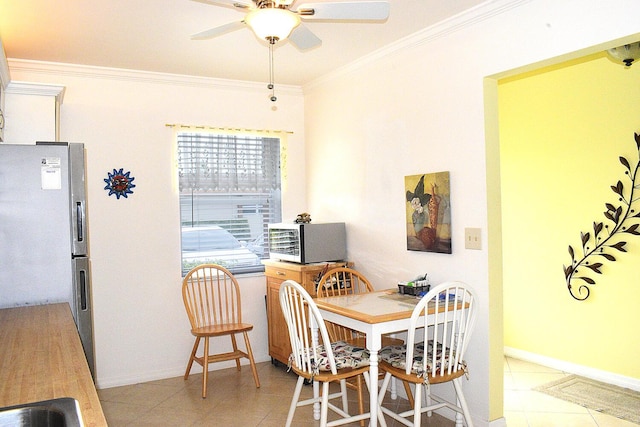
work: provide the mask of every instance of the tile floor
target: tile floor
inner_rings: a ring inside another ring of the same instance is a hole
[[[201,375],[194,374],[186,381],[179,377],[127,386],[104,389],[98,392],[109,427],[140,426],[168,426],[280,427],[284,425],[294,387],[297,377],[281,365],[275,366],[268,362],[257,364],[262,388],[256,390],[249,367],[244,367],[239,374],[234,368],[214,371],[210,373],[207,399],[201,399]],[[505,394],[505,415],[508,427],[639,427],[635,424],[601,414],[530,390],[536,386],[562,377],[565,373],[512,358],[505,358],[504,368]],[[318,426],[318,422],[313,420],[311,408],[307,406],[296,410],[293,426]],[[452,427],[455,423],[435,414],[431,418],[423,417],[423,425],[430,427]],[[387,405],[402,405],[407,408],[406,400],[400,399],[393,401],[389,399]],[[350,396],[352,413],[357,407],[354,393]],[[306,386],[302,392],[310,396],[313,388]],[[387,418],[388,427],[400,426]]]
[[[234,368],[209,372],[207,399],[201,399],[201,374],[191,374],[187,381],[180,377],[100,390],[98,392],[105,416],[110,427],[139,426],[175,426],[274,427],[284,427],[297,377],[294,373],[287,373],[284,365],[275,366],[268,362],[257,364],[261,387],[256,389],[249,366],[244,366],[239,374]],[[314,420],[311,406],[297,408],[292,426],[317,427],[320,423]],[[423,425],[429,427],[453,427],[454,423],[434,413],[428,420],[425,414]],[[357,398],[355,392],[350,390],[350,413],[357,413]],[[388,399],[387,406],[394,404],[409,408],[406,400],[400,398],[395,401]],[[312,397],[312,386],[304,386],[303,397]],[[391,418],[387,418],[388,427],[398,427]],[[338,418],[329,411],[330,420]],[[347,425],[355,427],[361,425],[357,422]]]
[[[560,379],[564,376],[570,374],[550,368],[512,358],[506,357],[504,365],[504,413],[508,427],[638,427],[637,424],[626,421],[591,410],[547,395],[533,390],[537,386]]]

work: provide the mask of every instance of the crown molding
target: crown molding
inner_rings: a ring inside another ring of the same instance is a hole
[[[255,82],[214,78],[135,70],[74,64],[8,58],[9,68],[15,72],[22,72],[95,79],[102,79],[170,85],[227,89],[255,92],[265,92],[265,84],[261,82]],[[301,86],[285,85],[278,85],[278,92],[302,96],[302,90]]]
[[[425,44],[498,15],[532,1],[533,0],[488,0],[483,3],[421,30],[395,42],[389,44],[351,63],[336,69],[302,86],[286,85],[278,85],[278,91],[285,94],[302,96],[304,92],[341,76],[355,72],[370,64],[417,46]],[[216,88],[254,92],[261,92],[265,91],[263,82],[255,82],[164,73],[72,64],[8,58],[7,81],[9,70],[24,72],[86,78],[92,78],[196,87]],[[0,55],[0,78],[5,79],[2,73],[2,55]]]
[[[55,97],[57,102],[61,104],[65,93],[65,86],[50,84],[23,82],[13,80],[9,82],[6,88],[6,93],[9,94],[35,95]]]
[[[389,44],[357,60],[320,77],[303,86],[303,92],[342,76],[353,73],[369,65],[382,59],[424,44],[469,27],[532,1],[533,0],[489,0],[485,2],[416,32],[397,41]]]

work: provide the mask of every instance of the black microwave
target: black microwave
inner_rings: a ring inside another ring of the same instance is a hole
[[[281,223],[268,225],[268,240],[270,259],[288,261],[303,264],[336,261],[342,261],[346,259],[346,228],[345,223]]]

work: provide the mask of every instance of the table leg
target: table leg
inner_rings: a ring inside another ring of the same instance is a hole
[[[378,350],[370,349],[370,415],[371,413],[370,422],[370,427],[377,427],[378,419],[378,354]]]
[[[372,325],[372,328],[365,333],[367,337],[366,342],[367,348],[370,353],[370,382],[370,420],[370,427],[377,427],[378,425],[379,406],[378,397],[379,390],[378,383],[379,368],[378,364],[379,360],[379,352],[381,348],[381,332],[377,330],[376,325]],[[382,426],[386,426],[383,419]]]

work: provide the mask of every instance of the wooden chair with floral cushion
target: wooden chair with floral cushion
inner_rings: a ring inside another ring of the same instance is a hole
[[[421,414],[426,412],[429,417],[432,411],[445,407],[456,411],[456,426],[462,426],[462,418],[468,427],[473,425],[462,388],[461,378],[469,373],[464,356],[475,324],[477,300],[475,291],[463,282],[445,282],[433,288],[422,298],[413,311],[408,332],[407,344],[403,346],[391,346],[383,348],[380,352],[380,368],[386,372],[380,391],[379,400],[382,412],[408,426],[420,426]],[[399,378],[415,384],[414,406],[412,410],[397,413],[383,406],[382,402],[391,377]],[[452,382],[456,397],[456,403],[433,394],[429,385]],[[421,391],[425,388],[426,406],[422,407]],[[435,313],[431,315],[423,315],[425,310]],[[409,422],[406,418],[413,416],[413,423]]]
[[[289,334],[292,351],[289,361],[289,367],[299,376],[291,403],[286,423],[287,427],[291,426],[296,408],[320,402],[321,406],[320,427],[335,426],[371,418],[369,413],[351,416],[348,411],[346,379],[363,375],[368,386],[369,354],[366,349],[350,345],[343,341],[331,342],[322,315],[309,293],[299,284],[290,279],[281,284],[279,292],[280,303]],[[304,381],[318,381],[322,387],[321,394],[316,398],[299,400]],[[316,346],[312,344],[309,330],[312,318],[318,326],[318,341],[323,343]],[[339,382],[341,391],[330,394],[329,387],[330,382]],[[340,419],[328,422],[328,409],[340,415]],[[342,398],[342,409],[335,405],[330,401],[337,398]]]

